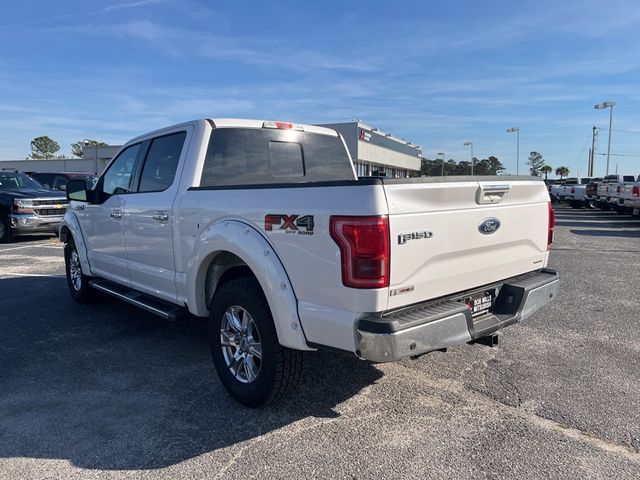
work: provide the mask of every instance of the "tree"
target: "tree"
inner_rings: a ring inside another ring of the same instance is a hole
[[[483,159],[476,163],[474,170],[474,174],[479,175],[497,175],[506,169],[505,168],[496,156],[491,156],[486,159]]]
[[[109,145],[104,142],[90,139],[85,140],[81,141],[71,144],[72,150],[72,155],[83,158],[83,147],[87,146],[90,147],[105,147]]]
[[[541,170],[545,163],[543,156],[539,152],[533,151],[529,155],[527,163],[530,165],[530,171],[531,175],[536,176],[540,176]]]
[[[30,158],[35,159],[50,159],[55,158],[55,153],[60,150],[60,145],[54,140],[47,136],[41,136],[33,139],[30,144],[31,148]]]
[[[557,176],[560,176],[560,180],[561,179],[569,174],[569,168],[562,166],[557,168],[556,168],[555,172]]]
[[[548,174],[552,173],[553,169],[552,167],[548,165],[544,165],[540,170],[541,173],[544,173],[545,177],[545,180],[547,180]]]

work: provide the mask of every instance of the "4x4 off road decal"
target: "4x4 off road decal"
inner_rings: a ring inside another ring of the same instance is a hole
[[[311,215],[300,216],[300,215],[272,214],[265,215],[264,224],[265,231],[278,231],[282,230],[286,233],[295,233],[303,235],[313,235],[314,227],[314,217]]]

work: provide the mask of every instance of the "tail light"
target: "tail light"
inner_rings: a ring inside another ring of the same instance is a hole
[[[554,211],[551,201],[548,204],[548,236],[547,249],[548,251],[553,241],[554,232],[555,224],[555,218]]]
[[[618,193],[620,193],[621,190],[621,186],[617,186],[616,191]]]
[[[369,216],[365,217],[349,216],[331,216],[330,221],[330,235],[340,248],[343,284],[348,287],[355,288],[383,288],[389,286],[390,276],[390,252],[389,225],[387,216]]]
[[[571,187],[571,194],[575,194],[575,187]]]
[[[638,185],[634,185],[632,189],[632,195],[638,197],[636,196],[640,196],[640,187]]]
[[[300,131],[304,131],[304,127],[301,125],[284,122],[274,122],[268,121],[263,123],[263,128],[267,128],[284,130],[288,130],[290,129]]]

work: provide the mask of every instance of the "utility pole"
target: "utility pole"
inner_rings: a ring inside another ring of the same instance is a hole
[[[610,108],[609,129],[608,143],[607,154],[607,158],[606,175],[609,175],[610,155],[611,137],[612,121],[612,117],[613,109],[616,105],[616,101],[607,101],[593,106],[596,109],[603,109]]]
[[[597,133],[597,128],[594,124],[592,131],[592,145],[590,150],[589,159],[588,177],[593,177],[594,175],[594,171],[595,149],[595,141]]]

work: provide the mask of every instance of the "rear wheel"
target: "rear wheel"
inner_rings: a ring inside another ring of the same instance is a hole
[[[573,201],[569,201],[569,205],[573,208],[576,209],[580,209],[582,206],[581,202]]]
[[[64,249],[65,265],[67,282],[71,296],[76,301],[80,303],[87,303],[93,300],[96,292],[89,285],[89,279],[82,271],[80,258],[76,247],[72,239],[65,245]]]
[[[13,241],[13,235],[8,217],[3,214],[0,218],[0,243],[7,243]]]
[[[279,344],[272,315],[262,289],[255,278],[239,278],[225,283],[215,294],[211,304],[209,323],[209,338],[214,365],[224,387],[236,400],[250,407],[257,407],[282,400],[298,383],[302,370],[302,352],[284,347]]]

